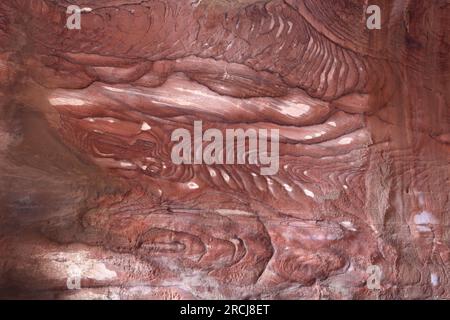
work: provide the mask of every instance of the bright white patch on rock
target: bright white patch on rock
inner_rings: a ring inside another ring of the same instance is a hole
[[[151,126],[145,122],[143,122],[141,128],[142,131],[146,131],[151,130]]]
[[[86,103],[83,100],[75,98],[52,98],[48,101],[54,106],[68,105],[77,106],[82,106]]]
[[[134,164],[131,163],[127,161],[121,161],[120,164],[121,167],[127,168],[134,167]]]
[[[331,121],[327,123],[329,124],[328,125],[335,127],[337,126],[336,122],[332,121]]]
[[[416,229],[420,232],[431,232],[432,230],[430,227],[430,225],[438,224],[438,220],[433,216],[433,214],[427,211],[424,211],[414,216],[414,222],[416,225]]]
[[[284,187],[286,191],[291,192],[293,191],[293,189],[290,185],[286,184],[284,184],[283,187]]]
[[[305,196],[306,195],[309,197],[314,198],[315,196],[315,194],[311,191],[307,189],[304,189]]]
[[[199,187],[200,186],[196,183],[194,182],[190,182],[187,184],[189,189],[198,189]]]
[[[280,110],[283,114],[294,117],[298,117],[306,113],[310,110],[310,106],[305,104],[300,104],[296,103],[286,102],[284,105],[280,106]]]
[[[96,280],[107,280],[113,278],[117,276],[116,272],[107,269],[104,263],[94,263],[92,267],[86,274],[87,278],[92,278]]]
[[[278,38],[281,34],[284,28],[284,23],[281,17],[280,16],[278,17],[279,21],[279,28],[276,35],[276,38]]]
[[[230,181],[230,177],[227,173],[223,172],[221,172],[222,176],[227,183]]]
[[[351,221],[342,221],[340,224],[347,229],[353,231],[357,231],[357,229],[356,229]]]
[[[433,214],[427,211],[424,211],[420,213],[415,215],[414,219],[414,223],[417,225],[418,225],[437,224],[439,224],[438,223],[437,219],[433,216]]]
[[[430,277],[430,281],[433,286],[438,286],[439,284],[439,278],[437,274],[433,273],[432,273]]]
[[[89,253],[86,251],[80,251],[76,252],[54,252],[45,255],[45,258],[49,260],[48,269],[52,276],[60,277],[65,279],[71,276],[78,276],[82,278],[87,278],[102,281],[116,278],[117,274],[115,271],[109,270],[103,262],[88,257]]]
[[[120,93],[127,93],[127,90],[125,90],[121,89],[108,86],[103,86],[103,88],[109,91]]]
[[[217,175],[215,170],[211,168],[208,168],[208,170],[210,174],[211,177],[216,177],[216,175]]]
[[[348,186],[347,185],[343,185],[343,187],[346,191],[348,188]]]
[[[202,0],[199,0],[195,2],[191,2],[191,4],[193,7],[197,7],[201,4]]]
[[[229,215],[247,216],[255,216],[255,214],[250,212],[240,210],[222,209],[217,209],[216,212],[222,215],[228,216]]]
[[[290,34],[291,30],[292,32],[293,23],[290,21],[286,22],[288,23],[289,28],[287,33]]]
[[[308,135],[304,137],[305,140],[309,140],[314,138],[310,135]]]
[[[353,139],[349,137],[345,137],[347,138],[343,138],[338,141],[339,144],[342,145],[347,145],[351,143],[352,143]]]
[[[325,131],[321,131],[316,133],[315,132],[314,137],[320,137],[325,134],[327,133]]]

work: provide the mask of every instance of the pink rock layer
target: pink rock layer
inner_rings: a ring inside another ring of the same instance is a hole
[[[83,0],[12,0],[0,2],[0,297],[14,299],[446,299],[450,298],[450,111],[449,62],[450,7],[446,1],[373,0],[382,12],[381,30],[366,29],[366,0],[187,1]],[[260,175],[259,165],[175,165],[171,159],[171,131],[181,127],[193,132],[193,122],[201,120],[207,128],[278,129],[280,133],[280,169],[275,176]],[[66,29],[67,8],[72,3],[82,7],[81,30]],[[377,266],[381,271],[380,286],[373,290],[368,267]],[[80,287],[73,290],[67,283],[79,276]]]

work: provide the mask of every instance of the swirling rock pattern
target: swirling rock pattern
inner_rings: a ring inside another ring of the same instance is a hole
[[[99,299],[450,299],[450,130],[449,1],[363,0],[241,0],[237,1],[191,0],[138,1],[134,0],[8,0],[0,4],[0,298]],[[280,135],[280,168],[275,176],[261,176],[258,164],[175,165],[171,160],[171,132],[179,127],[192,131],[195,120],[203,120],[203,128],[279,129]],[[83,8],[81,30],[66,29],[67,7],[74,4]],[[366,9],[370,3],[381,7],[382,29],[366,29]],[[368,287],[367,267],[375,265],[383,272],[379,289]],[[80,276],[80,288],[70,291],[66,281],[76,274]]]

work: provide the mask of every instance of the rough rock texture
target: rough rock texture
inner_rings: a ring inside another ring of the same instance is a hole
[[[6,0],[0,2],[0,298],[235,299],[387,299],[450,298],[450,58],[450,3],[445,0],[234,0],[70,0]],[[280,130],[280,170],[276,176],[262,176],[256,165],[174,165],[171,160],[170,132],[180,127],[192,130],[194,120],[202,120],[205,128],[276,128]],[[71,3],[83,7],[81,30],[66,29],[66,9]],[[381,6],[382,30],[366,29],[366,8],[372,4]],[[369,290],[367,268],[374,264],[382,270],[381,289]],[[81,273],[81,289],[69,291],[66,280],[76,272]]]

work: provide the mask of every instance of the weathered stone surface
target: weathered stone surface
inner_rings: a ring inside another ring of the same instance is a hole
[[[450,6],[447,0],[420,1],[394,0],[291,0],[255,1],[175,0],[153,1],[121,0],[9,0],[0,2],[0,298],[108,299],[368,299],[450,298],[450,71],[449,60]],[[204,128],[280,129],[280,165],[277,175],[263,176],[258,165],[175,165],[171,159],[171,132],[179,127],[193,131],[193,121],[202,120]],[[66,29],[67,7],[73,3],[83,8],[80,31]],[[372,3],[381,7],[382,29],[366,29],[366,7]],[[383,271],[379,290],[369,289],[367,267],[376,265]],[[81,274],[81,289],[69,290],[67,280]]]

